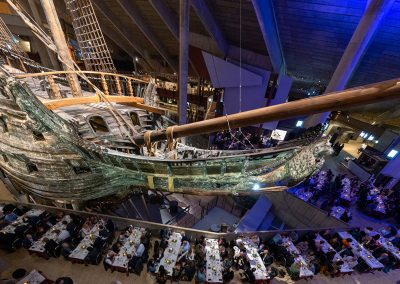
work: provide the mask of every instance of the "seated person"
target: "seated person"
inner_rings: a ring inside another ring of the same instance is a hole
[[[55,284],[74,284],[73,280],[69,277],[61,277],[57,279],[56,278]]]
[[[356,266],[358,265],[358,258],[355,256],[346,255],[342,258],[344,262],[348,264],[348,266],[352,269]]]
[[[69,231],[65,229],[61,230],[57,238],[57,242],[60,243],[64,242],[67,239],[71,237],[69,236],[71,236]]]
[[[185,281],[192,281],[196,272],[195,263],[194,261],[189,261],[185,264],[187,265],[184,265],[183,270],[182,280]]]
[[[156,262],[152,259],[150,259],[147,264],[147,272],[154,273],[155,273],[156,269]]]
[[[115,253],[119,253],[120,250],[123,245],[122,244],[120,241],[117,241],[117,242],[113,244],[111,248],[113,252],[114,251]]]
[[[346,248],[350,248],[351,246],[352,239],[350,238],[346,238],[348,239],[343,239],[342,244],[343,242],[343,247]]]
[[[82,226],[82,227],[80,231],[80,236],[81,238],[85,238],[86,236],[90,234],[91,228],[87,222]]]
[[[46,253],[50,256],[54,256],[55,251],[58,245],[54,240],[45,238],[44,237],[43,241],[45,244],[44,248]]]
[[[306,241],[302,241],[304,242],[299,242],[296,246],[298,250],[302,253],[303,253],[307,252],[308,248],[308,242]]]
[[[233,280],[234,276],[234,270],[233,272],[232,268],[228,268],[230,269],[226,269],[223,271],[223,275],[222,275],[224,283],[227,283]]]
[[[390,261],[388,253],[383,252],[377,259],[380,263],[381,262],[384,266],[388,266],[390,263]]]
[[[172,276],[172,281],[174,281],[179,282],[182,272],[180,264],[176,264],[174,268],[173,267]]]
[[[159,270],[156,276],[156,283],[159,284],[166,284],[166,283],[168,279],[167,272],[164,267],[164,266],[161,265],[159,268]]]
[[[62,255],[66,258],[68,258],[70,254],[71,254],[73,250],[70,245],[69,243],[65,242],[63,242],[61,248],[61,255]]]
[[[205,284],[206,282],[206,275],[204,267],[200,267],[197,272],[195,276],[196,276],[195,279],[196,279],[196,283],[201,284]]]
[[[250,266],[248,266],[244,273],[244,274],[240,275],[242,276],[242,280],[245,280],[249,282],[250,283],[255,283],[255,277],[254,272],[257,270],[254,268],[250,268]]]
[[[102,225],[100,225],[99,228],[99,236],[104,240],[108,239],[108,238],[110,235],[109,231]]]
[[[393,226],[388,226],[381,231],[385,239],[386,238],[390,238],[396,236],[397,232],[397,229]]]
[[[341,220],[347,223],[351,220],[351,216],[350,215],[347,211],[346,209],[340,218]]]
[[[188,253],[188,252],[190,248],[190,243],[186,240],[185,239],[182,243],[182,246],[181,244],[179,255],[185,254]]]
[[[27,249],[29,249],[33,244],[35,240],[34,240],[32,235],[31,234],[27,234],[23,240],[22,242],[22,246]]]
[[[106,271],[110,268],[111,268],[113,262],[116,255],[117,255],[114,251],[110,250],[107,253],[107,254],[103,261],[104,268]]]
[[[110,219],[108,219],[105,223],[105,228],[112,234],[115,230],[115,226],[114,222]]]
[[[4,222],[8,225],[14,222],[18,219],[18,215],[11,211],[9,211],[5,213]]]
[[[144,242],[144,238],[143,235],[140,239],[140,243],[135,253],[135,256],[140,257],[142,257],[145,252],[145,247],[143,243]]]
[[[330,240],[330,244],[333,248],[333,249],[337,251],[341,249],[341,245],[337,237],[335,237]]]
[[[291,276],[298,277],[299,277],[300,273],[300,264],[295,262],[294,261],[290,267],[289,266],[289,271],[291,274]]]
[[[100,236],[96,238],[93,244],[93,248],[94,247],[100,250],[103,248],[106,242],[106,240],[105,240],[101,237]]]

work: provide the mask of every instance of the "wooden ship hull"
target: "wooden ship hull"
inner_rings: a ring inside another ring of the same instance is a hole
[[[262,190],[287,188],[284,186],[298,181],[308,176],[323,164],[323,155],[330,151],[330,147],[323,139],[306,146],[289,146],[279,149],[248,151],[218,151],[177,148],[178,156],[191,158],[172,159],[146,156],[132,153],[131,148],[127,146],[108,146],[97,143],[93,139],[83,138],[78,128],[44,105],[28,87],[2,75],[0,85],[1,89],[0,102],[0,166],[17,188],[31,194],[53,200],[76,201],[94,199],[110,195],[125,194],[134,188],[138,188],[194,194],[248,194],[260,188]]]

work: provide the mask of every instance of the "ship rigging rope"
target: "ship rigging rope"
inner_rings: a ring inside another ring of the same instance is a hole
[[[242,111],[242,0],[240,0],[239,13],[239,113],[243,112]],[[224,101],[223,104],[225,112],[225,116],[226,118],[229,131],[232,141],[229,147],[230,148],[235,142],[236,141],[243,145],[245,149],[249,149],[248,145],[244,142],[239,139],[234,135],[232,133],[232,129],[231,129],[226,110],[225,103]],[[239,126],[238,131],[239,135],[241,135],[245,141],[247,141],[251,148],[251,149],[255,149],[255,148],[250,141],[244,134]],[[224,100],[225,101],[225,97]]]
[[[73,61],[73,66],[71,66],[60,57],[53,41],[33,19],[29,19],[29,14],[19,5],[15,5],[12,0],[6,0],[15,11],[22,19],[32,30],[37,37],[48,47],[53,51],[57,53],[57,56],[60,62],[67,66],[71,70],[75,70],[77,75],[81,77],[85,81],[94,89],[97,95],[101,97],[116,120],[120,127],[126,131],[126,134],[134,145],[138,146],[131,134],[129,128],[133,133],[138,133],[135,128],[131,126],[128,122],[116,108],[112,104],[106,97],[103,91],[102,91],[94,85],[84,73],[80,72],[81,70],[77,64]],[[123,122],[122,124],[118,117],[119,117]],[[24,15],[27,14],[28,16]]]

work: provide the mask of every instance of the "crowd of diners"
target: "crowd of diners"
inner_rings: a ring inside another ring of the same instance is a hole
[[[155,283],[165,283],[170,280],[175,281],[194,281],[198,283],[227,283],[240,277],[244,283],[268,283],[275,277],[289,276],[294,280],[311,278],[320,273],[330,277],[338,277],[358,271],[362,273],[377,270],[388,272],[399,267],[400,259],[400,231],[395,227],[388,227],[381,230],[370,228],[356,228],[349,231],[337,232],[328,230],[303,232],[289,231],[277,234],[273,237],[261,238],[254,234],[238,234],[235,239],[210,239],[203,236],[191,237],[180,231],[174,231],[168,228],[157,231],[130,225],[124,228],[117,228],[112,220],[91,215],[87,217],[62,212],[52,213],[39,209],[34,209],[8,204],[1,207],[3,212],[0,229],[0,245],[3,250],[13,251],[24,248],[30,253],[45,258],[63,258],[69,261],[91,265],[103,265],[105,270],[136,274],[147,273],[152,274]],[[73,279],[61,274],[60,283],[73,283]],[[25,271],[19,268],[18,272]]]
[[[322,169],[308,179],[302,184],[290,190],[290,191],[303,200],[318,206],[333,216],[338,218],[345,222],[349,222],[352,217],[350,211],[351,206],[356,205],[358,209],[365,213],[375,217],[382,218],[394,217],[399,223],[400,219],[400,193],[394,190],[390,190],[379,186],[375,186],[375,180],[373,177],[363,182],[356,177],[350,177],[344,174],[334,175],[331,170],[326,170]]]

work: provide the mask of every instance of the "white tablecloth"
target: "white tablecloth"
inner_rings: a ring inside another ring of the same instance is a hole
[[[5,233],[14,233],[16,228],[21,225],[29,225],[23,221],[23,219],[24,217],[39,216],[45,211],[43,210],[35,209],[31,209],[23,215],[18,217],[13,223],[3,228],[0,232]]]
[[[27,283],[32,284],[38,284],[43,283],[46,279],[44,276],[40,274],[37,270],[34,270],[29,273],[29,274],[19,281],[18,280],[17,284],[25,284]]]
[[[118,254],[114,259],[112,266],[114,267],[126,269],[128,266],[129,261],[128,254],[132,257],[135,253],[138,246],[139,246],[141,237],[145,230],[146,229],[135,227],[132,232],[129,236],[130,237],[126,238]]]
[[[217,239],[205,239],[206,244],[205,248],[206,254],[206,279],[208,283],[221,283],[223,282],[222,275],[222,265],[221,261],[220,256],[218,241]]]
[[[399,260],[400,260],[400,250],[395,246],[391,243],[391,241],[382,237],[381,236],[380,242],[384,248],[388,251]]]
[[[344,273],[351,272],[354,270],[348,265],[348,263],[343,260],[343,259],[334,249],[323,237],[318,234],[316,238],[316,240],[324,241],[323,245],[322,243],[321,245],[322,251],[326,254],[331,251],[335,251],[336,254],[335,255],[333,259],[334,262],[342,261],[345,263],[341,266],[340,271],[340,272]]]
[[[340,219],[343,214],[345,211],[346,210],[342,207],[338,206],[337,207],[333,207],[330,215],[338,219]]]
[[[100,225],[104,225],[103,221],[100,221],[90,229],[88,233],[78,245],[72,252],[69,256],[70,258],[75,259],[84,260],[88,254],[90,252],[86,249],[91,246],[92,246],[96,238],[98,237],[99,233],[99,227]]]
[[[256,270],[254,273],[256,280],[264,280],[269,279],[269,277],[266,268],[262,259],[258,253],[258,246],[250,239],[245,238],[237,241],[244,243],[243,244],[246,250],[246,254],[247,258],[249,261],[251,268],[255,268]]]
[[[370,236],[374,236],[378,234],[381,235],[379,241],[386,250],[388,251],[395,257],[399,260],[400,260],[400,250],[395,246],[391,243],[391,239],[384,238],[381,233],[374,231],[364,231]]]
[[[172,275],[178,256],[180,248],[182,241],[182,237],[180,233],[172,233],[168,241],[168,246],[164,252],[164,255],[159,264],[157,270],[158,271],[159,266],[163,265],[166,271],[167,271],[168,275]]]
[[[300,252],[295,246],[292,241],[288,238],[282,238],[283,244],[290,253],[294,256],[296,256],[295,258],[295,262],[299,264],[300,264],[300,277],[309,277],[314,275],[312,271],[308,268],[308,264],[300,253]]]
[[[44,239],[47,238],[47,239],[56,241],[59,233],[54,232],[56,231],[60,231],[66,228],[66,227],[67,226],[62,223],[64,221],[71,222],[71,218],[69,215],[65,215],[61,221],[57,223],[51,228],[37,241],[29,248],[30,251],[39,252],[45,252],[45,247],[44,249],[45,244]]]
[[[362,258],[367,264],[369,266],[373,269],[379,269],[384,267],[377,259],[373,257],[371,253],[365,248],[358,243],[352,236],[352,235],[347,232],[338,232],[339,236],[343,239],[347,239],[349,238],[353,240],[350,244],[351,245],[353,254]]]

